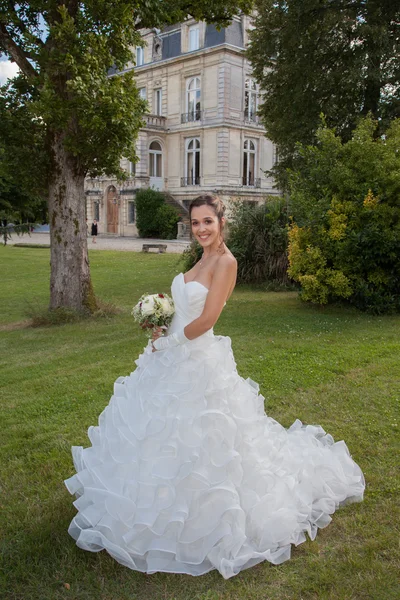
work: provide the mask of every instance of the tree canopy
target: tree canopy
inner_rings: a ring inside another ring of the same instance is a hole
[[[122,176],[119,159],[123,156],[136,161],[135,143],[147,105],[139,96],[132,69],[123,70],[130,63],[134,63],[134,48],[143,43],[139,30],[145,28],[157,28],[183,21],[190,16],[222,26],[227,25],[234,15],[251,8],[251,0],[218,0],[214,1],[154,0],[131,1],[121,0],[92,0],[81,2],[74,0],[37,0],[33,2],[0,0],[0,53],[17,63],[21,71],[18,82],[2,88],[3,110],[11,114],[13,101],[17,103],[36,127],[39,122],[42,126],[45,156],[45,179],[48,190],[51,240],[51,307],[93,308],[95,304],[91,287],[87,250],[85,215],[84,177],[105,174]],[[20,144],[25,144],[26,137],[21,133]],[[111,67],[120,72],[109,76]]]
[[[115,1],[111,2],[98,0],[85,2],[50,0],[31,2],[15,2],[0,0],[0,55],[4,54],[17,63],[26,81],[30,84],[33,109],[49,129],[65,131],[65,146],[77,157],[79,170],[94,175],[104,172],[111,174],[119,173],[119,160],[122,154],[135,160],[135,138],[147,105],[139,97],[130,72],[112,78],[107,75],[112,66],[122,71],[129,62],[134,62],[132,49],[142,43],[139,29],[159,27],[184,20],[189,16],[226,26],[234,14],[249,8],[249,0],[221,0],[211,3],[205,1],[189,2],[178,0]]]
[[[376,313],[400,311],[400,119],[393,120],[385,136],[376,137],[377,122],[369,116],[360,120],[350,140],[344,143],[332,130],[324,126],[317,130],[317,144],[308,146],[299,145],[298,169],[290,174],[289,181],[290,197],[290,211],[294,219],[289,234],[289,275],[302,285],[302,299],[323,304],[333,300],[344,299],[361,309]]]
[[[0,217],[1,221],[24,222],[42,222],[46,219],[47,209],[46,158],[44,151],[44,136],[45,130],[42,122],[31,114],[22,100],[25,95],[23,89],[24,82],[18,77],[13,85],[6,89],[7,97],[0,95]]]
[[[322,112],[329,127],[334,127],[343,140],[348,140],[360,117],[369,113],[379,121],[378,133],[386,129],[392,119],[400,115],[400,3],[389,0],[255,0],[257,13],[250,36],[249,58],[262,89],[262,102],[260,113],[269,137],[277,146],[283,167],[289,165],[296,152],[296,143],[314,143]]]

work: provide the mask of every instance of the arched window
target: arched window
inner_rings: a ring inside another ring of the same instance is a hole
[[[255,175],[256,153],[256,147],[255,142],[247,138],[244,143],[243,164],[243,185],[250,186],[255,186]]]
[[[245,120],[253,122],[257,120],[257,104],[258,100],[257,95],[257,88],[255,80],[249,77],[248,76],[245,80]]]
[[[187,80],[186,101],[187,116],[186,121],[197,121],[201,119],[201,83],[199,77],[195,77]]]
[[[149,147],[149,173],[150,177],[155,177],[162,178],[162,148],[159,142],[153,141]]]
[[[189,138],[186,143],[186,150],[185,173],[185,185],[200,185],[200,140],[197,138]]]

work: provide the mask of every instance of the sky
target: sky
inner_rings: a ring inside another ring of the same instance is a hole
[[[17,74],[18,70],[16,63],[12,63],[3,55],[2,57],[0,54],[0,85],[5,84],[8,78],[12,78]],[[39,23],[41,31],[41,37],[44,41],[47,34],[47,30],[46,25],[42,17],[39,17]]]
[[[7,78],[11,78],[15,76],[17,74],[18,68],[16,64],[17,63],[12,63],[8,60],[4,58],[0,58],[0,85],[2,85],[6,83]]]

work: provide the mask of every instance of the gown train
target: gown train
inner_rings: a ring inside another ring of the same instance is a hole
[[[68,530],[80,548],[96,552],[104,549],[120,563],[134,570],[150,573],[159,571],[200,575],[216,569],[227,579],[264,560],[279,564],[290,558],[291,546],[304,542],[307,535],[314,540],[318,529],[328,525],[335,510],[347,502],[362,501],[365,485],[363,474],[352,458],[344,441],[336,441],[319,426],[304,425],[298,420],[287,430],[265,413],[263,398],[256,383],[238,375],[229,337],[216,335],[211,331],[180,346],[152,353],[149,343],[136,361],[137,368],[128,376],[117,380],[109,403],[101,414],[97,426],[91,426],[88,431],[91,447],[73,446],[72,451],[76,474],[64,481],[67,489],[77,497],[74,503],[77,512]],[[172,290],[176,311],[169,332],[177,331],[201,314],[209,290],[197,281],[185,283],[182,272],[173,281]]]

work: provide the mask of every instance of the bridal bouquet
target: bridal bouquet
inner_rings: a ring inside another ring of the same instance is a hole
[[[175,311],[173,300],[166,294],[144,294],[132,310],[132,314],[136,322],[138,322],[142,329],[146,329],[150,338],[151,336],[151,330],[156,327],[161,327],[166,330],[170,324]]]

